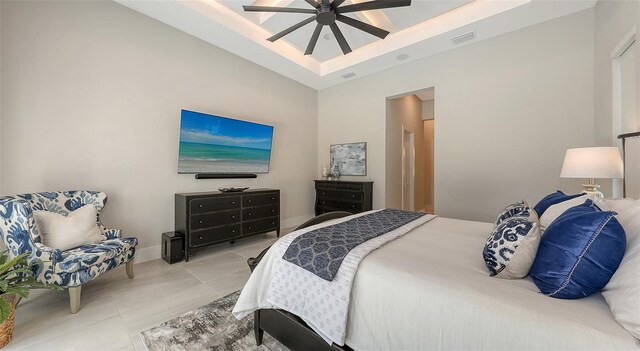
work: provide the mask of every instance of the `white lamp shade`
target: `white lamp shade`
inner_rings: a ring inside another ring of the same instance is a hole
[[[623,164],[618,147],[591,147],[589,148],[582,148],[568,149],[566,152],[562,169],[560,176],[564,178],[623,178]]]

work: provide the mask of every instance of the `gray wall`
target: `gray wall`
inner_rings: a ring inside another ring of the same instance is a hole
[[[211,191],[223,186],[275,187],[282,190],[282,217],[285,226],[295,225],[312,216],[314,199],[313,180],[317,172],[317,92],[309,88],[111,1],[54,2],[46,1],[1,1],[2,131],[0,145],[2,156],[2,194],[64,189],[96,189],[106,191],[110,198],[103,219],[108,226],[124,229],[125,233],[139,237],[141,247],[152,247],[144,256],[159,255],[160,234],[174,227],[174,192]],[[271,172],[254,180],[195,180],[193,175],[177,175],[180,108],[194,110],[275,125]]]
[[[510,202],[524,198],[533,203],[557,188],[575,192],[580,190],[580,181],[561,181],[559,176],[565,150],[572,147],[591,146],[594,140],[593,88],[594,66],[593,8],[453,50],[320,91],[318,105],[318,160],[326,163],[329,144],[359,141],[368,142],[368,177],[374,180],[374,206],[379,209],[387,205],[385,167],[391,164],[385,156],[385,98],[434,86],[437,92],[435,128],[435,208],[437,214],[448,217],[492,221],[499,210]],[[335,103],[347,99],[349,104]]]
[[[595,48],[594,52],[595,62],[595,80],[594,99],[596,122],[596,144],[605,146],[614,145],[617,141],[613,139],[612,130],[613,122],[612,118],[613,102],[612,81],[613,77],[612,72],[612,53],[623,37],[631,31],[634,26],[640,31],[640,1],[598,1],[595,7]],[[640,43],[636,42],[636,64],[640,65],[640,52],[638,48]],[[637,69],[637,87],[640,87],[640,69]],[[640,90],[638,90],[639,95],[636,101],[640,102]],[[640,32],[636,34],[636,38],[640,39]]]

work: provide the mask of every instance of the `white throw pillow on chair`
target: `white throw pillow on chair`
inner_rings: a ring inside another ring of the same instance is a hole
[[[97,225],[97,209],[92,205],[85,205],[65,216],[54,212],[46,211],[34,211],[34,216],[44,245],[62,250],[66,250],[87,244],[98,242],[106,239]]]

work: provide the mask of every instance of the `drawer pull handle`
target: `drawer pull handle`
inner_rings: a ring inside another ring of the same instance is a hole
[[[271,200],[275,200],[275,197],[271,197]]]
[[[275,209],[272,209],[271,212],[274,213],[275,213]]]
[[[204,221],[200,220],[199,223],[202,224],[203,222]]]
[[[231,218],[234,219],[237,217],[234,215],[233,214]]]
[[[248,215],[249,216],[251,216],[253,214],[249,212]]]
[[[249,199],[248,202],[251,203],[252,201],[253,200]]]
[[[274,225],[275,223],[276,222],[272,221],[271,224]]]
[[[199,208],[203,208],[203,204],[199,204]]]
[[[322,195],[326,195],[326,192],[322,192]]]
[[[199,240],[200,238],[202,241],[203,237],[204,236],[199,236]]]
[[[249,226],[248,225],[248,229],[251,229],[253,227]]]
[[[234,228],[231,232],[234,233],[236,232]]]
[[[235,204],[237,202],[233,201],[232,200],[231,204]]]
[[[326,204],[326,202],[324,201],[322,201],[322,204]]]
[[[351,196],[354,198],[357,196],[355,194]]]

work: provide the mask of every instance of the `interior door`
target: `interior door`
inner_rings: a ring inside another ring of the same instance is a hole
[[[414,134],[403,127],[402,162],[402,210],[414,210],[414,183],[415,155]]]

